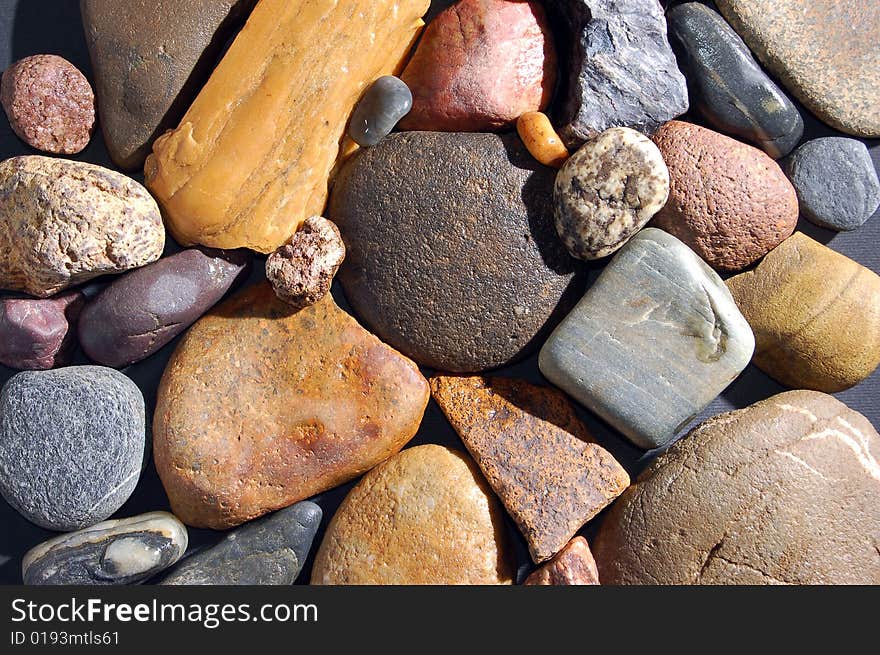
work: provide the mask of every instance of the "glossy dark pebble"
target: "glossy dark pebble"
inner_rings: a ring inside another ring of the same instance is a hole
[[[400,120],[410,112],[413,102],[413,96],[406,83],[394,76],[383,76],[377,80],[365,93],[353,112],[349,128],[349,133],[352,139],[361,146],[374,146],[388,136]]]

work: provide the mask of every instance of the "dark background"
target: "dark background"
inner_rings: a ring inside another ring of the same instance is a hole
[[[52,53],[64,56],[93,80],[79,15],[78,2],[74,0],[0,0],[0,69],[4,69],[13,61],[32,54]],[[0,584],[20,584],[20,562],[25,551],[54,534],[30,524],[0,499]],[[880,220],[876,215],[856,232],[836,234],[801,220],[798,229],[877,272],[880,268]],[[698,421],[722,412],[743,407],[786,389],[751,366],[700,415]],[[584,410],[580,414],[599,441],[615,455],[633,476],[637,474],[653,454],[640,451],[599,420]],[[125,517],[149,511],[169,509],[168,501],[151,461],[131,498],[114,516]],[[152,413],[158,381],[176,341],[151,358],[124,370],[140,387],[146,399],[148,416]],[[880,371],[876,371],[870,378],[854,388],[835,395],[852,408],[865,414],[875,426],[880,426],[880,410],[877,400],[880,389]],[[421,428],[411,444],[438,443],[464,450],[463,446],[433,401],[429,405]],[[0,158],[37,153],[20,141],[12,132],[5,117],[0,115]],[[324,520],[312,553],[320,540],[325,526],[352,485],[348,484],[315,498],[324,510]],[[496,374],[543,382],[534,357],[500,371]],[[74,159],[112,167],[99,131],[88,148]],[[798,104],[806,124],[805,139],[838,134],[817,120]],[[190,529],[190,552],[218,541],[222,533]],[[510,521],[509,530],[514,540],[521,574],[532,568],[523,540]],[[868,140],[875,167],[880,166],[880,140]],[[589,540],[601,520],[601,516],[592,521],[583,531]],[[453,2],[442,0],[433,2],[429,17]],[[16,372],[0,366],[0,385]],[[299,579],[301,583],[309,582],[310,560]],[[262,259],[256,259],[254,279],[262,275]],[[340,290],[334,286],[334,294],[342,306],[347,308]],[[686,116],[687,121],[701,122],[698,116]],[[80,352],[75,363],[87,363]],[[178,249],[174,244],[169,244],[168,252]]]

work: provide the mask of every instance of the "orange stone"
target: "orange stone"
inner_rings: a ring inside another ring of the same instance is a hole
[[[154,459],[175,515],[190,526],[220,529],[232,527],[347,482],[398,452],[417,432],[429,397],[428,385],[413,362],[372,336],[328,297],[298,313],[276,297],[269,283],[260,283],[227,300],[195,324],[174,352],[160,383],[154,422]]]
[[[517,121],[517,130],[521,139],[531,155],[542,164],[559,169],[571,155],[552,125],[547,115],[541,112],[528,112],[521,115]]]
[[[587,540],[581,536],[577,536],[568,543],[557,555],[530,574],[523,584],[528,585],[600,585],[597,566],[590,550]]]

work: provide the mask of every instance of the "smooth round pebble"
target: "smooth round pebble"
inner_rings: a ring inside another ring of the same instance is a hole
[[[406,83],[394,76],[384,76],[376,80],[365,93],[354,110],[349,127],[349,135],[359,145],[367,147],[376,145],[392,131],[400,120],[410,112],[413,104],[413,96]]]
[[[548,116],[541,112],[526,112],[520,116],[517,122],[517,132],[531,155],[542,164],[559,169],[569,157],[570,153],[555,130]]]

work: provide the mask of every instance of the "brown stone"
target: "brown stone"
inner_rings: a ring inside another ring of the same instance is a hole
[[[669,171],[671,186],[668,202],[654,217],[652,224],[676,236],[715,269],[727,271],[740,270],[755,262],[793,233],[798,219],[798,202],[796,192],[777,163],[763,151],[703,127],[679,121],[669,121],[652,138],[660,149]]]
[[[547,560],[564,547],[582,526],[616,498],[629,484],[629,476],[611,454],[594,442],[564,394],[554,389],[536,386],[520,380],[497,378],[436,376],[431,381],[432,394],[528,541],[532,559],[537,563]]]
[[[258,284],[222,303],[194,325],[175,351],[160,382],[154,424],[154,459],[175,514],[188,525],[219,529],[231,527],[307,498],[359,476],[403,447],[417,431],[429,394],[427,383],[414,364],[361,328],[355,320],[336,306],[331,297],[296,313],[276,296],[268,283]]]
[[[556,586],[581,585],[600,585],[596,564],[586,539],[581,536],[577,536],[573,539],[558,553],[550,560],[537,569],[526,578],[523,585],[552,585]]]
[[[424,445],[405,450],[368,473],[343,501],[327,528],[312,569],[311,585],[355,584],[511,584],[513,580],[512,554],[506,535],[502,510],[477,468],[465,455],[438,445]]]
[[[727,284],[738,306],[753,330],[756,341],[754,363],[771,376],[790,387],[814,389],[831,393],[851,387],[869,376],[880,363],[880,276],[869,269],[798,232],[775,249],[753,270],[728,279]]]
[[[867,419],[829,395],[803,390],[779,394],[746,408],[709,419],[660,455],[616,502],[605,517],[592,547],[603,584],[880,584],[880,465],[880,436]]]

